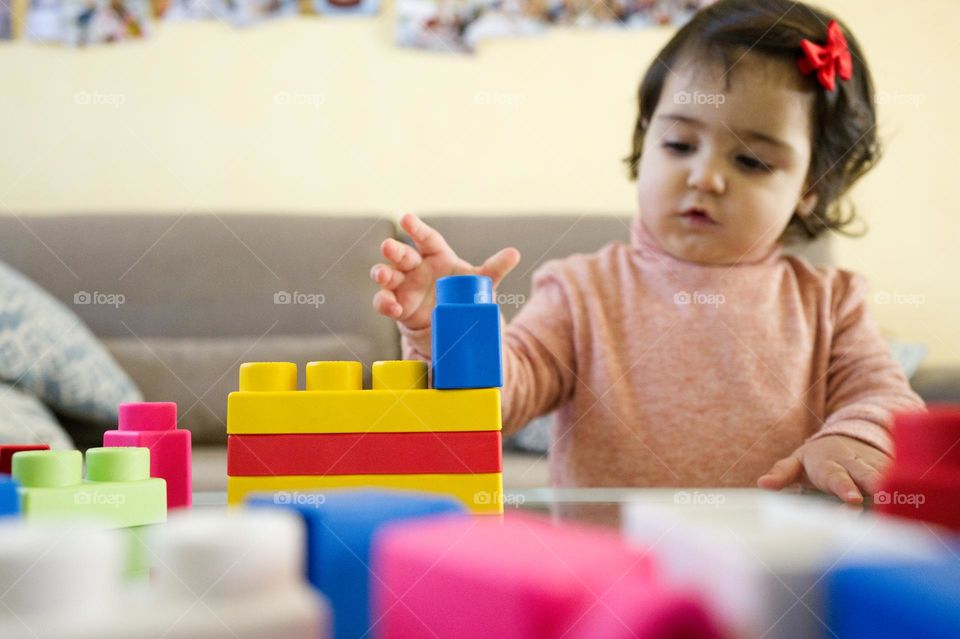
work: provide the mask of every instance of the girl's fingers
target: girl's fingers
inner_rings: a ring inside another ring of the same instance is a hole
[[[882,472],[858,457],[844,464],[851,478],[862,491],[870,495],[874,494],[878,488],[882,477]]]
[[[793,455],[782,459],[775,463],[773,467],[764,475],[758,479],[758,487],[766,489],[779,490],[800,480],[803,470],[802,461]]]
[[[487,259],[480,267],[481,274],[488,276],[492,279],[493,286],[496,287],[505,276],[517,266],[521,258],[519,251],[511,247],[503,249]]]
[[[845,467],[837,463],[829,462],[829,467],[816,478],[814,482],[820,489],[831,492],[840,498],[845,502],[853,504],[862,503],[863,497],[860,491]]]
[[[397,319],[401,316],[403,311],[402,307],[397,301],[393,292],[385,289],[381,289],[375,295],[373,299],[373,307],[379,313],[391,319]]]
[[[392,238],[388,238],[381,243],[381,254],[395,266],[395,268],[402,272],[407,272],[419,266],[422,262],[421,256],[415,249]]]
[[[405,278],[404,274],[397,270],[385,264],[377,264],[371,268],[370,276],[373,281],[382,287],[392,291],[402,284]]]
[[[408,213],[402,216],[400,222],[401,227],[410,235],[421,254],[428,256],[446,252],[453,253],[446,241],[440,233],[425,223],[414,214]]]

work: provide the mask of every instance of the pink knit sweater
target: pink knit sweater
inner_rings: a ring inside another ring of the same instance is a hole
[[[760,260],[731,267],[703,265],[678,260],[663,250],[638,220],[633,223],[631,245],[615,242],[592,254],[579,254],[546,263],[533,276],[533,295],[503,333],[505,436],[537,416],[557,409],[549,457],[552,482],[557,486],[751,486],[777,461],[812,437],[845,434],[891,453],[888,427],[892,410],[922,406],[891,354],[867,308],[865,279],[844,270],[813,266],[801,258],[784,256],[777,247]],[[430,360],[430,330],[410,331],[402,328],[405,357]]]

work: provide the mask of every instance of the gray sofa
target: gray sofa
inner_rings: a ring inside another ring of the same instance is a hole
[[[245,361],[306,361],[329,359],[356,359],[365,363],[399,357],[399,338],[394,324],[374,313],[370,303],[376,289],[368,277],[369,267],[379,260],[379,245],[385,237],[399,237],[392,217],[258,214],[151,215],[134,213],[19,217],[0,215],[0,258],[38,283],[74,310],[90,327],[141,388],[147,401],[173,400],[179,404],[181,426],[194,432],[196,489],[216,490],[225,488],[225,417],[227,393],[236,388],[238,366]],[[628,238],[629,217],[610,215],[547,215],[507,216],[425,216],[467,260],[478,262],[503,246],[516,245],[524,256],[520,266],[499,288],[509,301],[528,295],[532,272],[544,260],[599,248],[608,241]],[[508,454],[505,459],[505,484],[511,488],[546,484],[545,460],[539,455]],[[934,401],[954,400],[959,389],[957,370],[922,370],[913,380],[919,392]],[[98,445],[105,424],[68,423],[69,432],[80,446]],[[124,301],[118,306],[73,303],[80,292],[121,294]],[[820,243],[803,248],[804,255],[818,263],[830,262],[829,245]],[[518,311],[520,303],[502,306],[508,320]]]

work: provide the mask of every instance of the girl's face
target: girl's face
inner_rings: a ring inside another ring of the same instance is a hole
[[[638,171],[638,202],[643,223],[664,250],[680,259],[705,264],[731,264],[756,260],[766,254],[780,237],[794,212],[805,216],[817,202],[814,195],[804,197],[811,152],[811,124],[814,99],[797,67],[749,53],[741,58],[725,81],[721,65],[684,65],[669,72],[646,134]]]

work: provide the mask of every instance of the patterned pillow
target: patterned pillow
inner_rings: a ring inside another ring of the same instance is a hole
[[[73,448],[73,443],[50,411],[36,397],[10,385],[0,383],[0,444],[22,444],[45,443],[56,449],[66,449]]]
[[[55,412],[71,417],[106,424],[116,423],[118,403],[140,401],[140,393],[127,375],[116,363],[97,339],[73,312],[18,272],[0,262],[0,380],[34,396]]]

